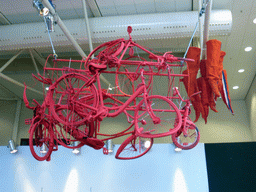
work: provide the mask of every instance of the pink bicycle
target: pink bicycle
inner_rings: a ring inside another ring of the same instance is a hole
[[[175,99],[180,99],[182,101],[186,103],[184,107],[180,110],[180,112],[182,115],[182,124],[180,128],[176,133],[172,134],[172,139],[174,144],[179,148],[186,150],[194,148],[199,142],[200,138],[200,133],[198,129],[194,123],[193,123],[189,117],[190,111],[191,113],[190,104],[190,99],[184,100],[182,98],[177,88],[174,88],[174,96],[173,98],[174,100],[176,95],[178,95],[179,96]],[[194,93],[194,94],[190,96],[192,97],[200,93],[199,91],[198,93]]]

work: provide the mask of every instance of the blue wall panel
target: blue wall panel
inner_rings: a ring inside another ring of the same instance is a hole
[[[17,154],[10,154],[8,148],[4,146],[0,146],[0,191],[39,192],[47,192],[51,191],[56,192],[82,192],[86,191],[97,192],[143,192],[141,191],[154,192],[184,192],[189,191],[204,192],[209,191],[204,146],[201,142],[198,146],[191,150],[175,153],[173,144],[154,144],[151,150],[144,156],[138,159],[125,161],[115,159],[113,155],[103,155],[102,150],[95,150],[86,146],[82,147],[81,154],[75,155],[68,149],[59,146],[58,152],[53,152],[51,162],[40,162],[34,159],[31,154],[28,146],[19,146]],[[115,152],[119,146],[115,145]]]

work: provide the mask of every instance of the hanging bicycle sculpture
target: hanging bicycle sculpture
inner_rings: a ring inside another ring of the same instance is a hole
[[[95,149],[100,149],[104,147],[104,141],[126,135],[130,135],[120,146],[115,156],[118,159],[132,159],[137,158],[147,153],[153,145],[153,139],[159,137],[171,136],[174,143],[177,147],[184,149],[190,149],[194,147],[198,144],[201,135],[193,122],[189,117],[190,111],[190,99],[183,100],[179,92],[181,78],[188,78],[188,73],[183,75],[182,71],[186,66],[187,61],[194,62],[194,59],[189,59],[174,57],[171,52],[161,53],[154,53],[148,49],[134,42],[131,37],[132,28],[129,26],[127,30],[129,35],[129,40],[119,39],[104,43],[92,51],[85,60],[77,60],[53,59],[54,66],[51,68],[44,66],[44,75],[33,76],[43,84],[50,87],[41,106],[36,100],[33,100],[34,107],[30,106],[26,96],[26,85],[24,92],[24,100],[26,107],[33,110],[34,114],[29,131],[30,136],[29,141],[30,148],[33,155],[38,161],[50,160],[52,151],[58,150],[58,144],[71,149],[78,148],[84,145],[92,146]],[[104,134],[100,132],[100,125],[103,119],[109,117],[116,117],[122,113],[125,114],[130,125],[128,128],[120,132],[112,134]],[[166,93],[160,95],[154,93],[158,90],[152,85],[155,80],[166,82]],[[110,85],[101,84],[101,74],[115,77],[112,78],[114,86]],[[58,68],[58,63],[80,63],[80,67],[76,68],[64,67]],[[41,147],[47,147],[48,151],[45,154],[40,152]],[[197,96],[200,92],[190,94],[190,97]],[[79,145],[75,146],[71,145],[71,143],[78,141]],[[145,148],[144,142],[150,144]],[[99,140],[98,136],[105,137]],[[181,106],[183,101],[185,106]]]

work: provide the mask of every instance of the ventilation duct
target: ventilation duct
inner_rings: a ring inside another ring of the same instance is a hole
[[[127,26],[133,26],[133,31],[132,36],[134,40],[160,39],[169,38],[177,38],[190,37],[192,34],[198,20],[198,14],[197,10],[192,12],[161,13],[154,14],[121,16],[89,18],[93,43],[100,43],[124,37],[127,37]],[[46,32],[46,27],[45,23],[42,22],[38,23],[32,23],[2,26],[0,28],[0,50],[11,50],[28,48],[49,47],[49,38]],[[210,19],[209,34],[211,36],[228,35],[231,33],[232,21],[232,15],[230,10],[212,10]],[[79,44],[87,44],[88,40],[86,32],[86,27],[84,19],[77,19],[73,20],[68,20],[64,21],[66,26]],[[59,46],[64,45],[69,45],[70,43],[65,36],[59,27],[56,27],[54,32],[51,35],[54,44]],[[195,35],[195,36],[199,36],[199,29]]]

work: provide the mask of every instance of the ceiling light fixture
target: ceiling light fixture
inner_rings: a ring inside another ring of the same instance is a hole
[[[72,150],[72,153],[77,154],[79,154],[81,152],[80,149],[81,148],[76,148]],[[73,147],[78,146],[80,142],[78,141],[76,141],[72,143],[72,145]]]
[[[179,152],[183,150],[182,149],[177,147],[173,150],[175,150],[175,152]]]
[[[251,51],[252,49],[252,47],[246,47],[244,50],[247,52]]]
[[[38,9],[40,15],[43,16],[47,16],[49,13],[49,9],[43,6],[45,5],[42,4],[42,0],[33,0],[33,6]]]
[[[256,24],[256,17],[253,21],[254,24]]]
[[[48,91],[49,89],[49,87],[44,88]]]
[[[152,143],[148,140],[144,142],[144,146],[145,148],[149,148],[151,144]]]
[[[238,72],[240,73],[244,72],[244,69],[239,69]]]
[[[48,150],[46,144],[44,142],[40,149],[40,153],[44,154],[47,153]]]
[[[9,146],[8,146],[10,149],[10,153],[16,153],[18,151],[15,146],[14,140],[10,139],[12,140],[9,140]]]
[[[108,154],[111,153],[113,153],[114,149],[113,151],[114,146],[113,141],[110,139],[106,141],[106,149],[108,150]]]
[[[238,86],[234,86],[233,89],[238,89],[240,87]]]

